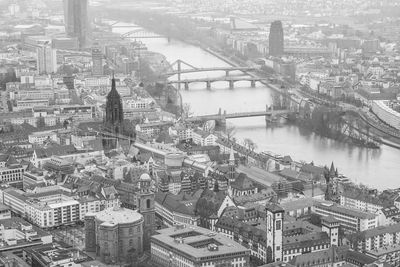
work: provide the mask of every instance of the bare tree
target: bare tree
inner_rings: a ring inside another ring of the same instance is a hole
[[[191,105],[188,103],[184,103],[182,109],[183,113],[182,111],[182,115],[184,118],[188,118],[193,115],[193,113],[191,109]]]
[[[232,137],[236,134],[236,129],[234,125],[230,124],[231,125],[227,125],[226,128],[225,132],[227,136],[228,141],[230,141]]]

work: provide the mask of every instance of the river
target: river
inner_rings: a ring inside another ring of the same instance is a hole
[[[271,127],[267,127],[263,117],[255,118],[236,119],[227,121],[237,127],[235,136],[240,142],[245,138],[249,138],[257,144],[257,151],[269,151],[281,155],[290,155],[294,160],[299,161],[313,162],[317,165],[329,165],[333,162],[340,172],[357,183],[361,183],[375,187],[379,189],[395,188],[399,187],[400,173],[400,150],[383,145],[380,150],[363,148],[339,142],[321,137],[309,131],[300,129],[296,126],[287,125]],[[266,105],[272,105],[272,90],[258,83],[256,88],[251,88],[249,82],[236,82],[234,90],[229,90],[227,82],[217,82],[212,84],[212,89],[207,91],[204,83],[190,84],[189,91],[181,90],[183,102],[191,104],[191,109],[196,115],[213,114],[217,113],[220,108],[229,112],[257,111],[264,110]],[[196,67],[219,67],[228,66],[228,64],[200,48],[174,40],[169,42],[165,39],[142,39],[150,51],[154,51],[164,54],[170,63],[180,59]],[[184,74],[181,78],[219,77],[225,74],[221,72],[207,72],[201,73]],[[115,32],[126,32],[128,28],[114,28]],[[232,73],[238,75],[241,73]]]

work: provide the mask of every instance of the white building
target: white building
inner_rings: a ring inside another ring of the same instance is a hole
[[[35,132],[31,133],[28,137],[29,143],[34,144],[43,144],[45,140],[50,140],[54,142],[58,142],[57,134],[56,132],[48,131],[44,131],[40,132]]]
[[[372,102],[372,111],[383,121],[396,129],[400,130],[400,113],[392,109],[388,106],[389,101],[379,100],[377,100]]]
[[[218,137],[212,133],[203,131],[199,129],[195,129],[192,134],[193,142],[201,146],[215,146],[217,145],[216,140],[217,142]]]
[[[355,195],[351,196],[349,192],[349,196],[345,193],[340,196],[340,205],[350,208],[372,213],[376,213],[384,207],[380,204],[376,203],[372,203],[372,197],[369,201],[361,195]]]
[[[352,209],[342,206],[331,203],[321,203],[316,205],[313,209],[315,213],[321,216],[332,216],[339,221],[341,226],[351,231],[357,232],[375,228],[378,227],[378,215],[376,214],[361,211],[356,209]]]

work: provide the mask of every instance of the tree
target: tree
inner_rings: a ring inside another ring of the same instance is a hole
[[[191,105],[188,103],[184,103],[182,109],[182,117],[187,118],[188,118],[193,115],[193,112],[191,110]]]
[[[236,133],[236,129],[234,125],[230,124],[229,123],[226,127],[225,132],[227,136],[228,141],[230,141],[230,140],[235,134]]]

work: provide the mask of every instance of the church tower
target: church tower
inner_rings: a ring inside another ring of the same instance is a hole
[[[145,251],[150,249],[151,236],[154,232],[155,220],[155,210],[154,206],[155,196],[154,192],[151,191],[151,180],[150,176],[146,173],[145,173],[140,176],[139,183],[138,202],[138,208],[139,212],[143,215],[144,219],[143,230],[143,244]]]
[[[116,88],[115,78],[113,76],[111,90],[107,96],[106,101],[106,114],[104,124],[105,131],[117,135],[122,133],[123,121],[123,109],[121,97]],[[106,139],[105,145],[107,149],[112,149],[116,148],[116,140]]]
[[[283,261],[283,254],[282,250],[283,242],[283,229],[284,209],[278,205],[274,203],[267,203],[266,208],[267,244],[267,249],[266,253],[267,263],[271,263],[277,261]]]
[[[228,176],[229,182],[234,182],[235,180],[235,176],[236,172],[235,167],[235,160],[233,147],[231,147],[229,159],[228,168]]]

